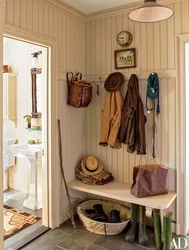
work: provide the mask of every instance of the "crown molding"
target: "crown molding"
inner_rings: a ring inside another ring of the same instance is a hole
[[[138,1],[138,2],[127,4],[104,10],[87,14],[85,15],[86,17],[86,22],[92,21],[105,18],[122,14],[126,14],[130,12],[134,9],[140,6],[145,2],[143,1]],[[181,2],[184,0],[159,0],[158,3],[161,4],[167,5],[179,2]]]
[[[105,18],[122,14],[126,14],[143,4],[144,2],[145,1],[141,0],[137,2],[123,5],[95,12],[87,14],[86,14],[67,4],[59,0],[39,0],[45,4],[48,4],[59,10],[61,9],[63,12],[73,17],[78,19],[83,22],[88,22]],[[179,2],[181,2],[184,0],[159,0],[158,3],[161,4],[167,5]],[[0,2],[3,1],[5,0],[0,0]]]
[[[52,6],[58,10],[62,10],[65,13],[73,17],[78,19],[83,22],[86,22],[86,14],[65,3],[59,0],[39,0],[45,4],[48,4]]]

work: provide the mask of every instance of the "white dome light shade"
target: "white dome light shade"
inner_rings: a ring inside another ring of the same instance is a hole
[[[30,55],[32,55],[32,67],[35,68],[39,68],[40,64],[38,56],[43,53],[41,52],[43,51],[37,51],[39,52],[34,52]]]
[[[32,58],[32,67],[35,68],[39,67],[39,60],[37,56],[35,57],[34,55]]]
[[[171,17],[173,14],[173,10],[170,8],[157,4],[156,1],[152,0],[145,0],[145,2],[143,5],[136,9],[131,12],[128,17],[132,20],[138,22],[142,22],[146,23],[162,21],[167,19]]]

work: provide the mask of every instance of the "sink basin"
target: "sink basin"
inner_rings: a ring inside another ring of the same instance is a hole
[[[32,145],[24,143],[19,143],[17,144],[16,144],[8,146],[9,151],[15,156],[19,158],[19,157],[32,158],[38,159],[42,157],[42,149],[40,144],[32,144]]]

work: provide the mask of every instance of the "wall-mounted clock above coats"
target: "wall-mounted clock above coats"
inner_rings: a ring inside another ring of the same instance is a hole
[[[132,43],[133,37],[131,33],[127,31],[124,31],[120,32],[117,36],[117,42],[118,42],[120,46],[127,47]]]

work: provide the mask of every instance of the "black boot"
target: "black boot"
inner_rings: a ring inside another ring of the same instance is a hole
[[[146,233],[145,217],[146,219],[145,210],[146,210],[144,206],[139,206],[139,231],[138,240],[139,244],[144,246],[148,244],[148,237]]]
[[[131,217],[130,226],[128,232],[126,233],[125,240],[130,243],[133,243],[135,240],[136,236],[137,222],[138,207],[139,206],[135,204],[131,204]]]

